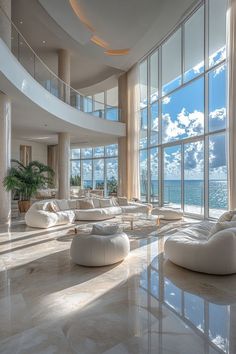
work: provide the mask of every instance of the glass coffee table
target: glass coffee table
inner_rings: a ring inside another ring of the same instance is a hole
[[[158,214],[160,215],[156,215],[140,214],[141,213],[135,214],[131,214],[131,213],[129,214],[125,214],[121,215],[121,218],[122,222],[130,222],[130,229],[133,230],[134,230],[134,222],[140,220],[151,221],[155,222],[158,228],[160,227],[160,219],[164,217],[165,216]]]

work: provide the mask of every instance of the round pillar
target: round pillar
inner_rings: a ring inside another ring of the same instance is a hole
[[[8,96],[1,92],[0,93],[0,139],[1,143],[0,154],[0,223],[10,223],[11,217],[11,194],[5,190],[3,184],[3,180],[7,173],[10,167],[11,151],[11,102]]]
[[[9,48],[11,47],[11,21],[10,23],[11,17],[11,0],[0,0],[0,38],[6,43]]]
[[[64,102],[69,103],[70,103],[70,55],[69,51],[64,49],[59,49],[58,52],[58,77],[68,85],[68,86],[63,85],[63,83],[60,84],[60,97]]]
[[[59,199],[69,199],[70,197],[70,134],[66,133],[59,133],[58,136],[58,175],[59,189],[58,193]]]

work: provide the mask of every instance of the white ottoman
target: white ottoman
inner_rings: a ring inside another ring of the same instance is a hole
[[[180,209],[174,209],[162,207],[160,208],[155,208],[152,210],[152,214],[155,215],[162,215],[161,219],[170,220],[180,220],[183,216],[183,211]]]
[[[75,236],[72,241],[71,246],[70,253],[72,260],[76,263],[80,265],[87,266],[104,266],[116,263],[124,259],[128,254],[130,250],[130,244],[128,236],[124,233],[117,233],[112,235],[94,235],[92,234]]]

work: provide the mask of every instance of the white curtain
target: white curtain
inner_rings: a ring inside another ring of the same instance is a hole
[[[139,168],[139,105],[140,101],[139,82],[139,64],[134,65],[127,74],[127,196],[129,199],[134,198],[140,198]]]
[[[236,38],[236,0],[229,0],[228,4],[227,19],[227,50],[228,72],[228,125],[227,129],[228,147],[228,184],[229,209],[236,209],[236,96],[235,98],[236,92]]]

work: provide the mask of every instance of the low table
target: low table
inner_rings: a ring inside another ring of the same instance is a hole
[[[121,215],[122,222],[130,222],[130,229],[133,230],[134,230],[134,222],[140,220],[151,221],[155,221],[155,222],[158,228],[160,225],[160,219],[163,218],[163,215],[160,214],[158,215],[137,214],[123,214],[125,215]]]

